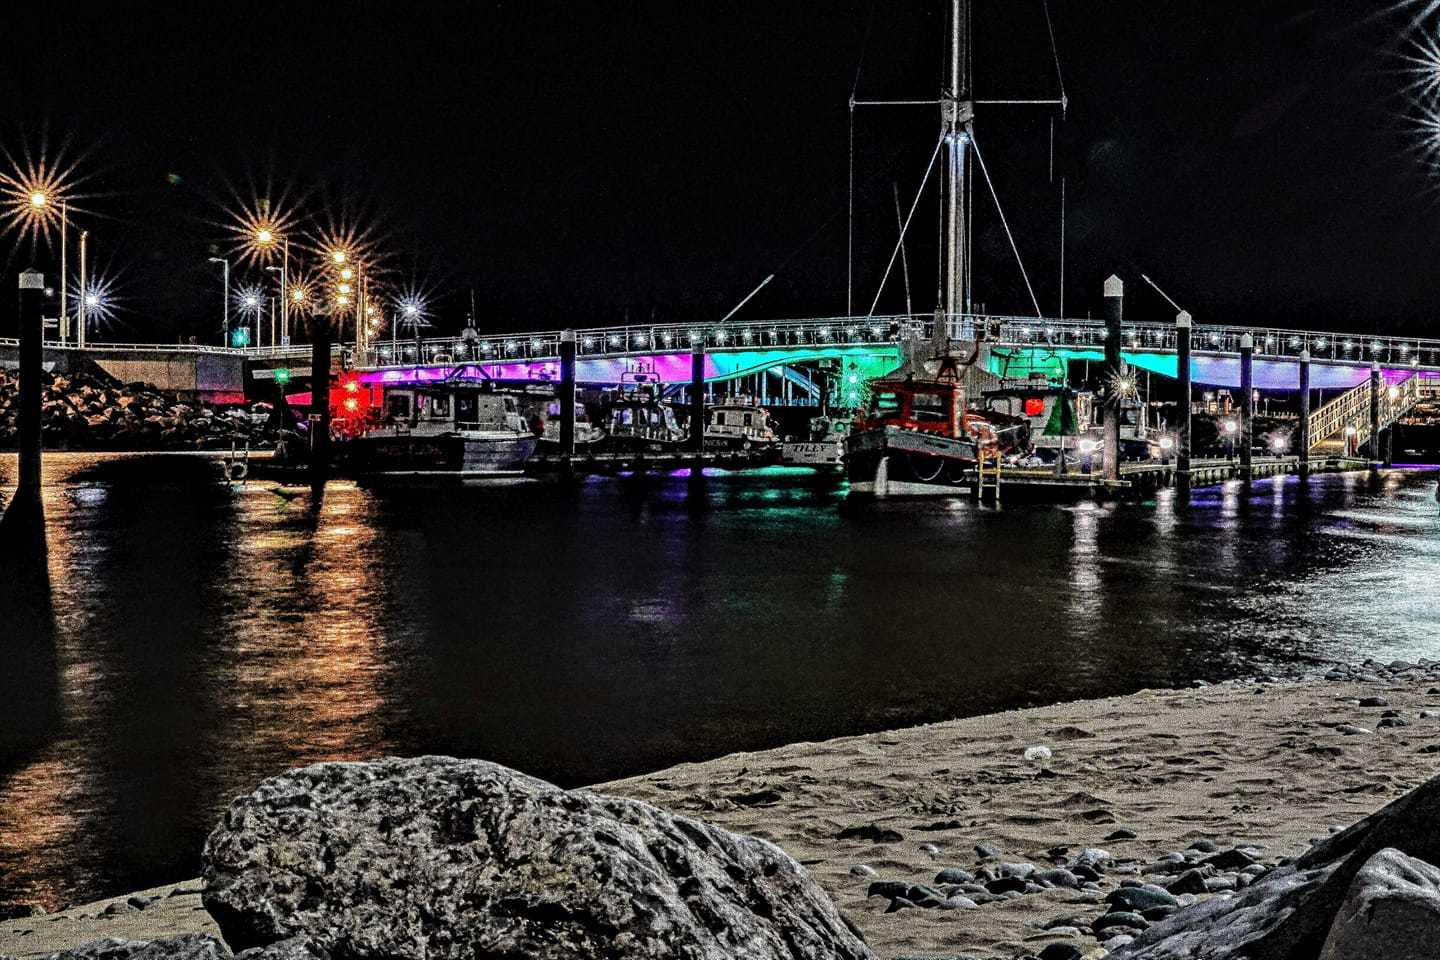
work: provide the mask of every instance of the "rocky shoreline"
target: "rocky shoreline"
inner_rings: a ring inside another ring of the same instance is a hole
[[[1261,678],[1003,713],[904,730],[731,756],[564,794],[594,817],[637,817],[669,837],[692,872],[703,859],[678,823],[694,823],[743,845],[751,836],[779,855],[774,868],[719,860],[705,890],[724,890],[734,872],[791,876],[785,862],[800,864],[787,892],[729,916],[730,892],[697,914],[737,918],[797,911],[787,922],[798,929],[829,931],[809,952],[783,952],[789,934],[758,932],[758,941],[783,945],[754,956],[873,956],[899,958],[1221,957],[1220,941],[1211,929],[1200,953],[1174,947],[1172,930],[1203,920],[1225,930],[1231,907],[1265,918],[1266,891],[1281,886],[1293,900],[1319,884],[1316,869],[1341,887],[1418,871],[1387,844],[1356,865],[1335,852],[1350,825],[1440,773],[1440,663],[1322,666],[1319,679]],[[101,937],[148,940],[225,931],[231,949],[272,949],[289,927],[238,937],[220,901],[192,882],[46,916],[0,921],[0,954],[37,957]],[[635,916],[616,921],[601,891],[557,914],[535,906],[534,889],[489,898],[487,917],[529,915],[544,927],[604,915],[610,928],[634,925]],[[677,860],[646,842],[631,852],[674,880]],[[693,890],[654,908],[656,916],[692,916]],[[702,923],[666,948],[688,957],[678,944],[706,940]],[[1328,887],[1322,924],[1327,932],[1340,903]],[[852,926],[866,945],[838,947]],[[285,902],[279,895],[255,895],[254,903]],[[558,834],[554,823],[526,843]],[[333,946],[333,917],[321,925]],[[285,914],[304,913],[301,897]],[[252,867],[235,875],[264,876]]]
[[[219,408],[172,393],[159,391],[140,383],[123,384],[93,366],[90,371],[67,374],[42,374],[42,440],[47,449],[95,451],[182,450],[261,441],[265,431],[239,407]],[[18,442],[18,376],[0,369],[0,449],[13,448]]]

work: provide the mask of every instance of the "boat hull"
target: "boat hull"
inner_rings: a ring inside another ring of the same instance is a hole
[[[783,444],[781,450],[781,462],[788,465],[826,467],[840,466],[845,453],[844,444],[839,441],[820,441],[814,442],[792,441]]]
[[[392,473],[452,473],[472,477],[516,475],[522,471],[525,463],[536,449],[537,439],[533,434],[505,430],[450,433],[434,436],[397,435],[364,437],[353,442],[350,464],[358,476],[371,476]]]
[[[845,463],[851,494],[863,496],[956,496],[972,494],[975,488],[976,443],[969,438],[954,438],[891,426],[853,433],[846,441]]]

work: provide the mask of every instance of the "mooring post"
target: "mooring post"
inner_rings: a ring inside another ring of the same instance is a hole
[[[1310,469],[1310,448],[1311,444],[1310,421],[1311,408],[1310,393],[1311,354],[1308,348],[1301,352],[1299,360],[1299,419],[1297,437],[1297,447],[1299,475],[1303,478],[1308,477]]]
[[[317,317],[312,329],[311,398],[309,423],[311,464],[311,481],[313,486],[323,486],[328,478],[330,447],[330,396],[331,330],[328,317]]]
[[[1381,373],[1379,362],[1374,360],[1371,367],[1370,380],[1370,417],[1369,454],[1370,466],[1372,470],[1378,470],[1381,465],[1380,452],[1380,393],[1382,388]]]
[[[1246,332],[1241,336],[1240,345],[1241,373],[1241,422],[1239,432],[1241,478],[1248,481],[1253,479],[1253,448],[1254,386],[1253,379],[1254,339],[1252,333]]]
[[[42,439],[41,417],[42,409],[42,393],[44,278],[40,272],[30,269],[19,274],[19,397],[18,428],[20,448],[16,499],[38,494],[41,481]]]
[[[1105,357],[1107,383],[1105,385],[1106,394],[1104,430],[1104,475],[1107,480],[1118,481],[1120,456],[1120,421],[1124,396],[1118,385],[1123,375],[1123,360],[1121,354],[1123,308],[1123,282],[1118,276],[1112,275],[1103,283],[1104,314],[1106,326]]]
[[[577,344],[575,331],[571,329],[562,330],[560,342],[560,355],[561,373],[559,401],[560,407],[560,449],[562,460],[567,466],[574,454],[575,444],[575,406],[576,394],[575,385]]]
[[[1176,475],[1177,487],[1182,496],[1188,496],[1191,483],[1190,471],[1191,457],[1192,384],[1191,361],[1192,317],[1188,312],[1181,310],[1176,317],[1177,371],[1179,383],[1180,403],[1176,442],[1177,451],[1176,462]]]
[[[703,338],[692,342],[692,373],[690,390],[689,439],[690,450],[698,457],[703,454],[705,425],[705,351]]]

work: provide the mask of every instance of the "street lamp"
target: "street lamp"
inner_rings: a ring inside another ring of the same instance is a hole
[[[1232,459],[1234,455],[1235,436],[1238,430],[1238,423],[1233,419],[1226,419],[1223,424],[1226,446],[1226,453],[1227,459]]]
[[[223,297],[222,330],[221,347],[228,346],[229,326],[228,320],[229,292],[229,262],[227,258],[213,257],[208,257],[208,262],[222,264],[224,290]]]
[[[269,252],[278,239],[282,253],[282,263],[280,267],[266,266],[265,270],[280,273],[280,299],[281,311],[280,334],[281,339],[288,343],[289,337],[288,314],[290,300],[287,296],[289,235],[277,235],[275,228],[265,222],[255,228],[253,241],[255,246],[263,252]],[[277,344],[272,316],[272,347]]]

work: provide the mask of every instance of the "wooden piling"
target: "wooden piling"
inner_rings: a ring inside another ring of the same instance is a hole
[[[330,462],[330,398],[331,330],[328,317],[316,317],[312,325],[311,394],[309,425],[310,432],[311,482],[313,487],[323,487],[328,478]]]
[[[1104,312],[1106,327],[1105,348],[1106,382],[1105,387],[1106,395],[1104,429],[1104,477],[1111,481],[1119,481],[1121,406],[1124,397],[1115,385],[1123,375],[1123,360],[1121,354],[1123,307],[1123,283],[1118,276],[1112,275],[1104,283]]]
[[[1179,381],[1180,407],[1177,427],[1176,484],[1181,496],[1188,496],[1191,485],[1191,451],[1192,390],[1191,357],[1192,317],[1187,311],[1180,311],[1176,318],[1177,371]]]
[[[18,412],[19,454],[19,471],[16,500],[38,494],[41,482],[42,448],[42,388],[44,279],[41,273],[32,269],[19,274],[19,408]]]
[[[1248,332],[1242,335],[1240,343],[1241,378],[1241,420],[1238,438],[1240,447],[1239,458],[1241,479],[1248,481],[1253,480],[1254,390],[1253,370],[1254,354],[1254,344],[1253,335]]]
[[[574,330],[567,329],[562,332],[560,343],[560,355],[561,377],[559,389],[560,423],[560,455],[564,464],[569,465],[575,449],[576,373],[576,335]]]
[[[697,455],[702,454],[704,449],[705,415],[705,378],[704,374],[705,352],[703,340],[698,340],[692,343],[692,374],[690,387],[689,440],[690,451]]]
[[[1299,420],[1297,438],[1298,472],[1302,478],[1308,477],[1310,470],[1310,454],[1311,438],[1310,427],[1311,405],[1310,390],[1311,360],[1310,352],[1307,348],[1301,352],[1299,362]]]
[[[1372,364],[1370,376],[1370,401],[1369,410],[1370,416],[1369,453],[1370,466],[1372,470],[1378,470],[1381,465],[1380,446],[1380,399],[1382,387],[1381,372],[1379,362],[1375,360]]]

